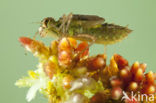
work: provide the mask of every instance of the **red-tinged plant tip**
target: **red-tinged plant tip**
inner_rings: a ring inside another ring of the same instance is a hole
[[[136,82],[131,82],[128,87],[128,91],[131,91],[129,92],[133,91],[137,91],[138,87],[138,83]]]
[[[107,103],[107,99],[108,100],[110,96],[109,93],[102,92],[98,92],[91,98],[89,103]]]
[[[111,95],[112,99],[117,100],[119,100],[121,98],[122,94],[122,89],[119,87],[114,87],[111,92]]]
[[[58,48],[60,51],[64,50],[68,51],[66,50],[70,51],[71,50],[71,46],[70,42],[68,38],[62,38],[59,43]]]
[[[73,79],[74,78],[70,75],[68,75],[64,77],[63,80],[63,86],[65,89],[69,89],[71,87],[71,83]]]
[[[121,69],[126,68],[124,67],[128,66],[128,61],[121,56],[117,54],[115,54],[114,57],[115,60],[118,65],[118,68]]]
[[[21,43],[26,49],[27,50],[33,53],[35,57],[36,56],[39,57],[41,59],[45,59],[46,58],[47,59],[50,53],[49,50],[50,49],[43,44],[43,43],[36,40],[31,39],[27,37],[23,37],[19,38],[19,40]]]
[[[122,85],[122,81],[120,79],[116,78],[112,79],[110,81],[111,86],[114,87],[120,87]]]
[[[58,42],[57,41],[53,41],[52,43],[51,41],[50,49],[50,53],[56,55],[57,55],[58,51]]]
[[[134,79],[136,82],[140,82],[143,81],[144,73],[143,75],[143,71],[140,67],[136,72],[135,77],[134,75]]]
[[[71,47],[75,49],[77,46],[77,41],[74,39],[69,37],[68,39],[70,43]]]
[[[143,93],[146,94],[155,94],[156,93],[156,89],[154,85],[146,85],[148,86],[144,86],[142,90]]]
[[[121,79],[128,82],[131,78],[131,75],[129,70],[127,69],[129,68],[125,68],[125,69],[120,70],[119,75]]]
[[[76,40],[75,40],[71,38],[63,38],[59,41],[58,48],[58,57],[59,63],[61,66],[65,66],[66,68],[66,66],[71,64],[74,51],[75,48],[77,44]]]
[[[21,37],[20,36],[19,41],[23,46],[28,45],[30,45],[31,44],[33,40],[27,37]]]
[[[144,73],[147,67],[147,64],[143,63],[139,65],[141,66],[140,67],[143,71]]]
[[[140,66],[139,62],[135,62],[132,66],[131,69],[131,73],[135,74],[136,73]]]
[[[53,64],[55,63],[48,61],[50,62],[45,63],[43,66],[44,71],[49,78],[52,79],[53,76],[56,72],[56,64]]]
[[[106,60],[105,56],[101,55],[99,55],[93,60],[96,62],[93,62],[94,66],[96,66],[98,68],[104,68],[106,64],[105,58]]]
[[[152,71],[148,72],[145,76],[146,80],[145,80],[147,84],[154,84],[155,80],[154,73]]]
[[[85,56],[88,56],[89,54],[89,50],[88,43],[86,42],[81,42],[78,46],[75,51],[77,52],[75,53],[80,53],[79,59],[80,58],[81,58]]]
[[[58,54],[58,60],[60,65],[62,66],[66,66],[71,64],[72,60],[71,53],[69,53],[66,51],[60,51]]]
[[[77,47],[77,43],[75,39],[71,38],[62,38],[59,42],[58,48],[61,52],[63,50],[68,51],[72,51]]]
[[[105,67],[106,63],[105,59],[103,55],[98,55],[98,56],[90,58],[89,59],[87,63],[87,65],[88,69],[92,71],[100,69],[103,69]]]

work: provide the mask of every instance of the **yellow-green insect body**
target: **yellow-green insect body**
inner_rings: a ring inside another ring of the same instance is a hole
[[[62,32],[64,31],[63,29],[59,29],[60,25],[61,27],[64,20],[65,19],[61,18],[57,21],[56,21],[51,17],[46,18],[42,20],[41,25],[40,29],[39,27],[39,32],[42,37],[46,36],[50,36],[55,37],[53,38],[65,36],[72,37],[79,40],[92,42],[92,41],[94,38],[94,43],[102,44],[106,45],[115,43],[122,40],[123,39],[128,36],[128,34],[132,31],[126,27],[121,26],[112,24],[103,23],[104,21],[104,19],[100,17],[93,15],[72,15],[69,26],[66,32]],[[63,26],[67,26],[68,24],[66,21]],[[91,39],[92,37],[93,39]]]
[[[101,25],[100,26],[87,28],[80,27],[76,26],[72,27],[69,27],[68,31],[68,35],[77,39],[85,41],[91,41],[91,39],[86,37],[86,38],[82,36],[83,37],[79,36],[77,35],[87,35],[89,34],[90,36],[95,38],[95,43],[102,44],[106,44],[104,45],[111,44],[112,44],[122,40],[123,39],[128,36],[128,34],[132,31],[130,30],[126,27],[118,26],[119,25],[109,24],[106,23]]]

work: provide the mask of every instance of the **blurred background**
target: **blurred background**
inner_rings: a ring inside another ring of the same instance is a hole
[[[155,3],[156,5],[156,0],[0,0],[0,82],[0,103],[27,103],[25,97],[28,89],[20,89],[14,86],[15,81],[21,77],[26,76],[27,71],[31,69],[35,69],[38,62],[36,58],[32,56],[32,54],[25,51],[18,41],[18,38],[22,36],[32,37],[38,29],[39,24],[34,22],[40,22],[43,18],[48,17],[53,17],[57,19],[65,13],[66,14],[71,12],[77,14],[85,14],[98,15],[105,18],[107,23],[112,23],[119,24],[123,26],[129,25],[129,27],[134,31],[126,39],[121,42],[107,47],[107,51],[108,59],[115,53],[120,54],[128,60],[131,64],[136,61],[148,63],[148,67],[147,71],[152,70],[156,73],[156,45],[156,11],[155,13],[156,8]],[[105,52],[103,45],[93,45],[91,48],[91,55]],[[47,103],[46,99],[38,94],[38,96],[30,103]],[[38,35],[37,40],[43,40],[48,45],[53,38],[40,38]]]

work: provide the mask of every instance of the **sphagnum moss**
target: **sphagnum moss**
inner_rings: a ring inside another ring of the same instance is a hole
[[[131,98],[130,94],[132,91],[136,93],[145,94],[150,98],[150,94],[155,94],[156,90],[155,89],[156,84],[155,83],[156,78],[156,74],[151,71],[147,73],[145,73],[146,68],[146,64],[142,63],[136,62],[131,66],[129,65],[128,61],[118,54],[114,54],[111,59],[109,65],[105,64],[107,59],[105,54],[99,54],[96,56],[89,56],[89,50],[87,42],[81,42],[79,45],[76,40],[72,38],[63,38],[58,41],[57,40],[53,41],[50,46],[45,46],[42,42],[25,37],[22,37],[18,39],[22,45],[29,51],[32,52],[35,57],[39,58],[39,63],[36,70],[32,70],[28,71],[28,76],[24,77],[20,79],[16,82],[16,86],[23,87],[30,87],[27,94],[26,98],[28,102],[32,100],[35,96],[37,91],[44,95],[49,99],[49,103],[124,103],[122,102],[129,103],[138,103],[141,101],[132,100],[134,101],[127,100],[126,98],[121,101],[124,94],[122,93],[127,93],[130,99]],[[141,102],[143,102],[147,103],[145,100]],[[149,103],[154,103],[155,99],[154,101]]]

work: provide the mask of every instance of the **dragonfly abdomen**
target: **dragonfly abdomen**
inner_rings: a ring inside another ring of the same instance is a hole
[[[89,42],[93,41],[89,38],[83,37],[85,35],[89,35],[91,37],[95,38],[95,43],[101,44],[105,44],[105,45],[109,44],[113,44],[117,42],[122,40],[123,39],[128,36],[128,34],[132,31],[126,27],[116,25],[112,24],[105,24],[107,23],[103,24],[100,26],[89,28],[75,27],[71,27],[69,30],[69,35],[76,38],[77,39],[84,41],[91,41]],[[82,37],[80,36],[83,35]]]

